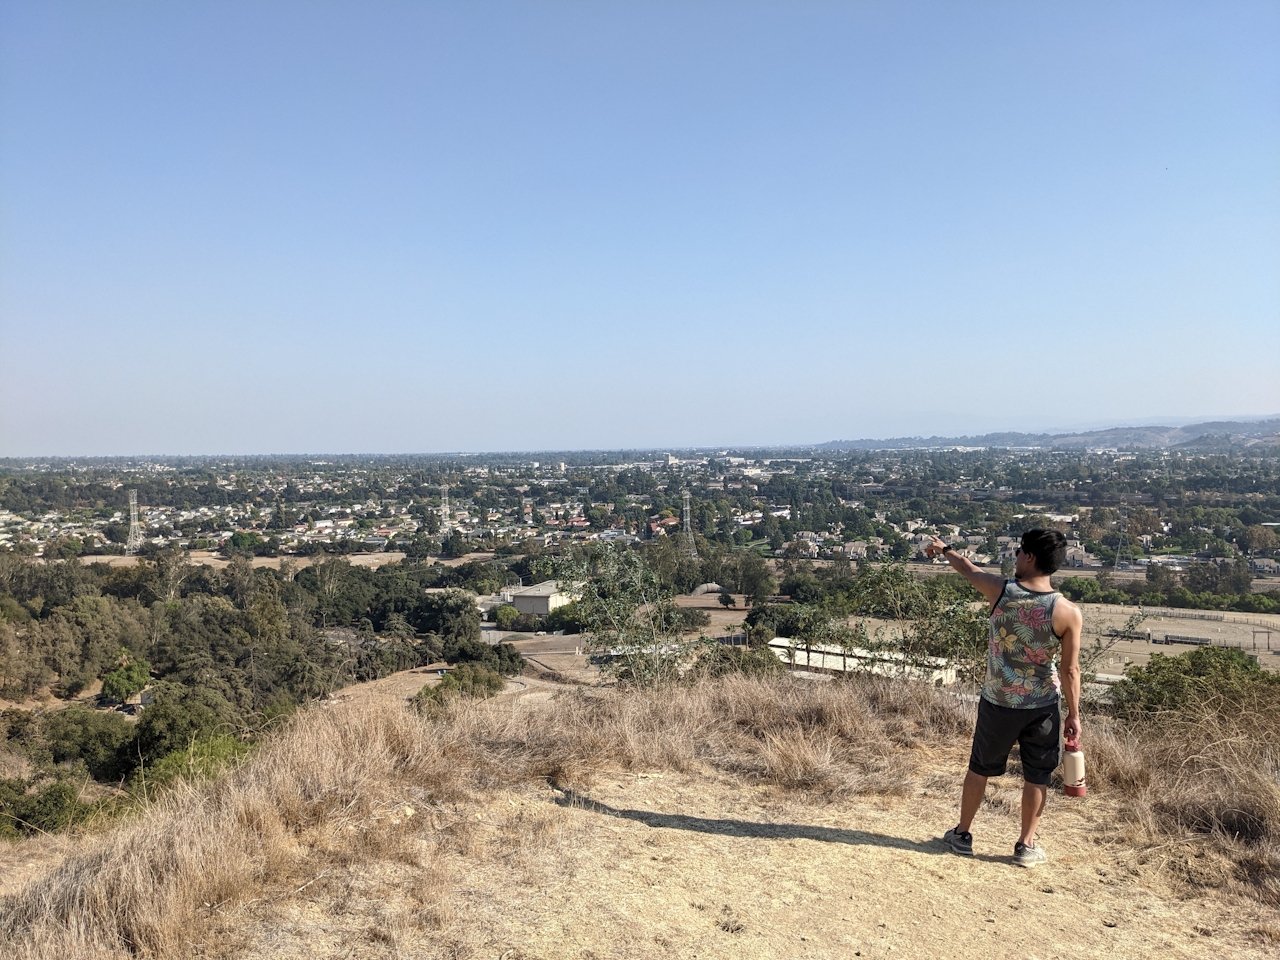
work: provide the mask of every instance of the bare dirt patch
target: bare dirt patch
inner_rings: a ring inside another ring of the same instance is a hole
[[[763,787],[747,788],[691,775],[642,773],[602,778],[589,793],[541,790],[505,793],[441,817],[442,842],[416,841],[417,856],[331,871],[303,892],[227,913],[223,930],[234,933],[235,948],[224,953],[205,940],[208,955],[243,957],[687,957],[761,958],[902,957],[1261,957],[1269,955],[1264,935],[1252,932],[1276,921],[1269,910],[1212,898],[1181,899],[1136,869],[1122,851],[1093,840],[1086,825],[1099,811],[1055,798],[1046,821],[1045,844],[1053,856],[1049,864],[1028,872],[1009,864],[1017,811],[1007,796],[984,812],[973,860],[948,855],[934,840],[954,816],[954,798],[860,799],[814,807]]]
[[[353,566],[375,568],[404,560],[405,553],[393,552],[342,554]],[[321,554],[312,556],[301,556],[289,555],[274,557],[256,557],[251,560],[253,568],[279,569],[284,560],[289,559],[300,569],[329,558],[334,555]],[[145,561],[143,557],[118,555],[86,555],[78,558],[83,565],[102,563],[112,567],[129,566]],[[228,565],[229,561],[221,555],[208,551],[191,551],[189,555],[191,562],[197,565],[207,565],[220,570]],[[455,561],[443,561],[448,565],[453,565]]]

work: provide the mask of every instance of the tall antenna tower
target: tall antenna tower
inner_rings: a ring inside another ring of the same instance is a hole
[[[137,501],[137,491],[134,489],[129,491],[128,496],[130,512],[130,524],[126,546],[126,554],[132,556],[138,553],[142,544],[142,529],[139,521]]]
[[[695,559],[698,557],[691,522],[691,492],[686,488],[683,492],[683,531],[686,541],[688,551],[691,557]]]
[[[449,505],[448,490],[448,486],[443,484],[442,488],[441,523],[440,527],[442,536],[447,534],[451,531],[452,521]]]
[[[1119,532],[1119,541],[1117,545],[1114,570],[1129,570],[1133,568],[1134,561],[1131,543],[1127,531],[1127,520],[1121,507],[1118,524]]]

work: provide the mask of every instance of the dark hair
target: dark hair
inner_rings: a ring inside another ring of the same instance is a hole
[[[1054,573],[1064,565],[1066,558],[1066,539],[1063,534],[1057,531],[1036,528],[1025,532],[1022,537],[1021,544],[1022,550],[1030,554],[1034,559],[1037,570],[1046,575]]]

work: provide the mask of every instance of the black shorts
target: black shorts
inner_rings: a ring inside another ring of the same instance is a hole
[[[986,778],[1005,774],[1008,756],[1015,742],[1019,745],[1025,782],[1049,786],[1052,773],[1059,763],[1061,714],[1059,702],[1047,707],[1026,709],[997,706],[980,696],[978,716],[968,770]]]

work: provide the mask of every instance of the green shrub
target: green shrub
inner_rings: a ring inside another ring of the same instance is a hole
[[[145,777],[148,788],[168,785],[179,780],[212,779],[222,770],[239,760],[250,752],[251,747],[237,736],[228,733],[191,741],[187,748],[168,754],[146,769]]]
[[[187,749],[193,741],[210,738],[227,725],[233,710],[223,697],[214,691],[173,685],[159,693],[154,703],[145,708],[137,724],[137,753],[144,762],[153,762],[169,754]]]
[[[145,660],[136,660],[118,669],[107,674],[103,678],[102,695],[118,702],[124,702],[144,689],[150,681],[150,664]]]
[[[519,614],[512,623],[510,629],[517,632],[534,633],[545,630],[545,619],[533,613],[525,612]]]
[[[710,625],[711,617],[707,611],[691,608],[678,608],[679,628],[682,632],[693,632]]]
[[[133,725],[116,713],[96,711],[77,706],[70,706],[63,710],[44,715],[40,722],[41,734],[54,762],[82,760],[95,780],[110,782],[119,780],[126,775],[133,765],[130,748],[135,732]]]
[[[704,652],[699,658],[694,669],[688,674],[688,679],[698,679],[702,677],[719,677],[735,674],[757,677],[783,672],[785,668],[778,656],[768,647],[737,647],[717,644]]]
[[[465,697],[475,699],[485,699],[499,693],[505,686],[505,677],[481,664],[463,663],[449,671],[438,684],[425,686],[411,699],[411,703],[419,707],[441,702],[451,697]]]
[[[504,643],[493,645],[478,640],[462,639],[446,641],[443,647],[443,659],[450,664],[479,664],[498,673],[506,675],[514,675],[523,670],[525,661],[523,657],[512,644]]]
[[[52,783],[35,792],[28,792],[27,782],[20,780],[0,780],[0,838],[15,839],[40,833],[51,833],[64,829],[85,816],[93,807],[79,801],[76,789],[65,781]]]
[[[544,620],[543,628],[549,632],[561,631],[567,634],[581,634],[581,622],[579,618],[579,608],[576,601],[553,609]]]
[[[1113,702],[1122,713],[1133,715],[1161,711],[1186,711],[1211,703],[1238,703],[1263,688],[1280,686],[1280,676],[1263,671],[1257,663],[1240,650],[1213,646],[1203,646],[1176,656],[1153,654],[1147,666],[1128,668],[1124,678],[1112,688]]]

